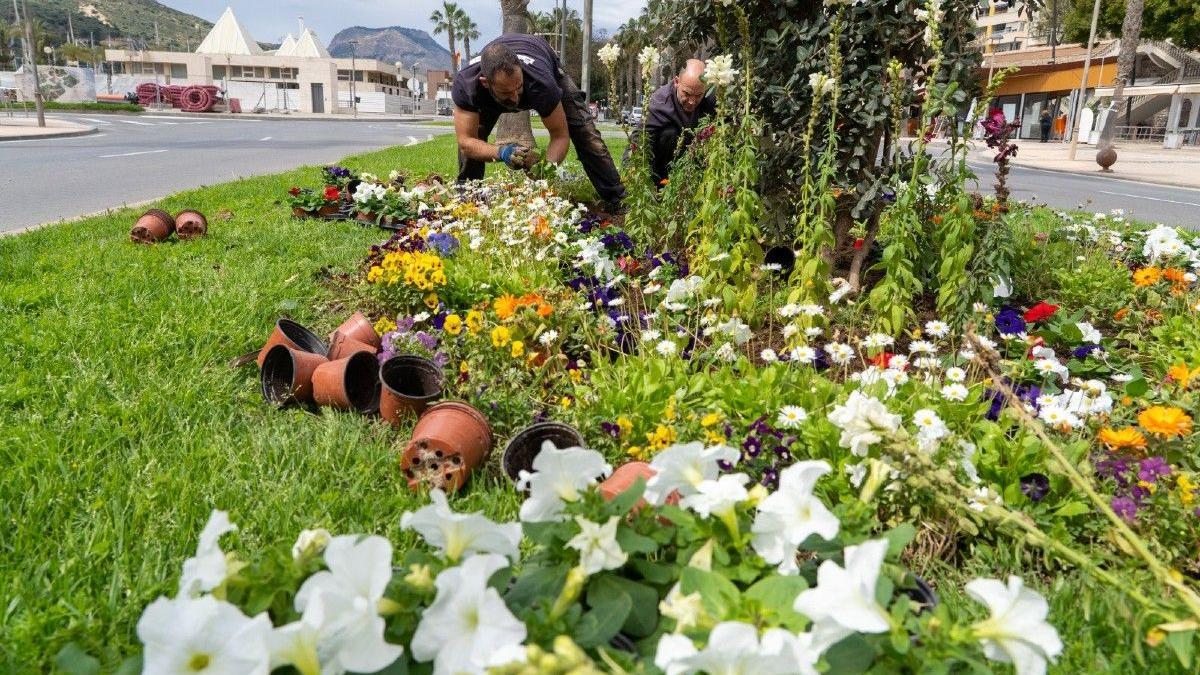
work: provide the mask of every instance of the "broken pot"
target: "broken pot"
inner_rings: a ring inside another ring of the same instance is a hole
[[[378,375],[382,385],[380,408],[381,416],[394,426],[399,427],[403,417],[409,414],[420,415],[430,404],[442,396],[444,384],[444,376],[441,368],[428,359],[411,355],[394,356],[383,364]]]
[[[130,233],[131,242],[147,244],[157,243],[165,240],[175,231],[175,219],[168,213],[159,209],[150,209],[141,215],[136,222]]]
[[[332,407],[341,410],[351,410],[366,414],[371,414],[378,411],[380,399],[379,362],[372,352],[358,351],[345,358],[326,362],[317,367],[312,377],[313,399],[319,405]]]
[[[585,441],[579,431],[568,425],[552,421],[535,424],[525,428],[513,436],[505,448],[502,458],[502,465],[505,472],[513,481],[518,480],[521,470],[532,471],[533,462],[542,449],[544,441],[552,442],[556,448],[584,447]]]
[[[267,351],[260,372],[260,386],[264,399],[269,403],[281,407],[291,403],[306,403],[313,401],[313,375],[318,367],[328,362],[324,356],[291,348],[283,344],[277,344]]]
[[[297,350],[312,353],[328,358],[329,347],[314,333],[293,320],[281,318],[276,323],[273,333],[260,351],[257,359],[258,365],[262,367],[267,354],[275,345],[282,344]]]
[[[470,474],[484,463],[492,446],[493,436],[485,416],[472,406],[459,402],[443,402],[428,409],[419,419],[410,440],[401,457],[401,468],[410,488],[415,490],[420,485],[455,492],[465,484]]]
[[[191,239],[206,236],[208,231],[208,222],[205,216],[200,212],[193,210],[184,210],[175,215],[175,224],[176,234],[182,239]]]

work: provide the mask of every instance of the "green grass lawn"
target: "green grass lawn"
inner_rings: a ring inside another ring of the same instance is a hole
[[[128,232],[139,211],[128,210],[0,239],[0,326],[5,356],[0,361],[0,516],[0,672],[44,672],[61,646],[73,640],[110,666],[136,648],[135,624],[144,606],[160,593],[173,593],[182,560],[194,552],[197,536],[213,508],[227,509],[240,528],[225,549],[252,552],[265,546],[289,548],[300,529],[322,526],[336,532],[375,532],[400,542],[399,514],[419,503],[398,478],[398,452],[407,436],[378,421],[347,414],[271,410],[262,402],[254,365],[231,371],[228,361],[262,345],[278,316],[289,315],[327,335],[353,308],[340,306],[332,276],[356,271],[369,246],[386,239],[386,232],[353,224],[295,220],[278,200],[290,186],[316,184],[320,169],[309,167],[177,194],[158,204],[171,212],[194,207],[210,216],[210,235],[203,240],[144,247],[129,243]],[[453,138],[445,136],[412,148],[394,148],[345,159],[345,165],[386,175],[393,167],[452,176],[456,165]],[[514,519],[519,500],[496,469],[469,491],[465,505]]]

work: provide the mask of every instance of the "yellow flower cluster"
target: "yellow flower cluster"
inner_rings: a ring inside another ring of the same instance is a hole
[[[401,282],[420,290],[428,292],[446,284],[447,280],[443,260],[435,254],[422,251],[400,251],[387,254],[381,263],[372,267],[368,273],[367,279],[369,283],[380,285],[394,285]]]
[[[1180,500],[1184,506],[1191,506],[1195,500],[1197,490],[1200,486],[1195,483],[1185,474],[1180,474],[1177,479],[1176,484]]]
[[[673,427],[660,424],[654,431],[646,434],[647,444],[648,447],[657,451],[665,449],[674,443],[677,439],[677,434]]]

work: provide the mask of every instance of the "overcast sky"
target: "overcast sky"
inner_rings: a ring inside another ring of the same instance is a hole
[[[326,44],[341,29],[357,25],[371,28],[398,25],[432,32],[429,15],[443,4],[432,0],[160,0],[163,4],[215,22],[227,6],[232,6],[235,13],[256,40],[264,42],[279,42],[286,33],[297,33],[299,17],[304,17],[305,24],[315,30],[319,38]],[[610,33],[626,20],[636,15],[645,4],[645,0],[594,0],[594,20],[596,29],[607,29]],[[500,33],[501,18],[498,0],[458,0],[459,6],[466,10],[479,26],[482,35],[479,44],[485,44]],[[547,11],[555,6],[555,0],[531,0],[531,10]],[[583,0],[568,0],[568,7],[582,13]],[[441,43],[446,37],[442,35],[434,37]]]

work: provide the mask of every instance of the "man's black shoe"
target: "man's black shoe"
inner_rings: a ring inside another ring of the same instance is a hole
[[[618,216],[627,214],[628,209],[621,201],[602,201],[600,205],[600,210],[605,213],[611,216]]]

